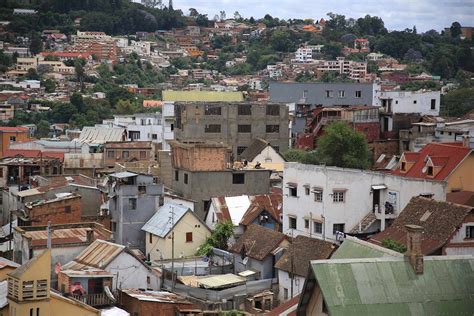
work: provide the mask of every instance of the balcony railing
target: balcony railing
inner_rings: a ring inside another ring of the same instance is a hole
[[[94,294],[76,295],[72,295],[73,298],[93,307],[98,306],[104,306],[109,305],[115,303],[108,297],[107,297],[105,293],[100,293],[98,294]]]

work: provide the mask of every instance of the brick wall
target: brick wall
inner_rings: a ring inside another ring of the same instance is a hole
[[[36,205],[32,205],[27,208],[32,226],[42,226],[47,225],[50,220],[52,224],[81,223],[81,196],[72,196],[67,198],[56,200],[46,201]]]
[[[397,140],[381,140],[379,141],[373,142],[369,144],[369,149],[370,149],[372,153],[372,157],[373,161],[375,161],[379,158],[381,154],[392,155],[398,155],[399,153],[399,141]]]
[[[370,123],[359,123],[355,124],[355,129],[365,134],[366,138],[367,138],[368,142],[372,142],[378,140],[380,135],[380,123],[378,122],[374,122]]]
[[[198,146],[183,147],[173,146],[172,153],[173,153],[172,160],[173,167],[176,169],[183,169],[191,171],[217,171],[226,169],[226,164],[229,158],[229,151],[227,147],[210,147]]]

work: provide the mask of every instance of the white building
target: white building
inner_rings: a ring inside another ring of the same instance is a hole
[[[445,200],[445,182],[405,178],[378,172],[294,163],[285,163],[283,182],[283,233],[298,235],[303,234],[307,236],[332,240],[337,240],[336,232],[352,233],[367,232],[385,228],[385,219],[395,218],[414,195],[430,196],[438,200]],[[388,201],[389,205],[385,206]]]
[[[312,48],[303,47],[299,47],[295,53],[295,58],[291,61],[294,63],[309,63],[313,62],[313,52]]]
[[[175,115],[174,102],[164,101],[162,111],[162,123],[161,121],[162,129],[162,137],[161,135],[162,143],[162,150],[167,151],[171,150],[169,142],[175,139],[174,128],[175,119]]]
[[[332,71],[337,72],[340,74],[345,74],[351,79],[355,80],[360,79],[364,79],[367,73],[367,62],[359,62],[355,61],[347,60],[343,57],[337,57],[336,60],[322,60],[318,61],[317,70],[321,72],[325,72]]]
[[[399,113],[419,113],[423,115],[439,116],[440,106],[440,91],[427,91],[422,90],[418,91],[381,91],[379,97],[381,101],[381,105],[386,113],[396,114]]]
[[[128,136],[128,140],[133,141],[151,141],[155,143],[162,143],[162,116],[158,113],[138,113],[131,115],[115,115],[113,119],[103,121],[102,125],[125,128]]]

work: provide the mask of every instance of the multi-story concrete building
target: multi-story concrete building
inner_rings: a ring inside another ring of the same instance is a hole
[[[162,118],[160,113],[138,113],[131,115],[114,115],[114,119],[103,120],[102,124],[107,126],[125,128],[127,132],[128,140],[133,141],[151,141],[155,143],[161,143],[162,139]]]
[[[295,58],[293,59],[292,60],[293,63],[308,63],[313,62],[313,51],[311,48],[303,47],[299,47],[295,53]]]
[[[270,99],[271,102],[276,102],[291,103],[295,104],[295,112],[293,117],[292,128],[292,133],[300,133],[304,132],[309,111],[317,107],[340,106],[376,106],[380,105],[379,97],[380,87],[377,83],[288,83],[272,82],[269,87]]]
[[[139,174],[128,172],[119,172],[110,175],[110,179],[105,190],[107,192],[108,200],[101,208],[109,211],[111,218],[111,230],[114,235],[114,239],[116,243],[145,251],[145,232],[141,230],[144,224],[154,215],[156,211],[163,203],[164,189],[162,184],[157,183],[157,179],[152,176]]]
[[[209,208],[211,202],[211,198],[217,196],[235,196],[245,194],[266,194],[270,192],[270,178],[271,170],[245,168],[242,166],[235,166],[230,162],[231,151],[230,147],[219,143],[201,142],[185,142],[187,143],[172,142],[172,157],[173,175],[172,187],[174,191],[184,197],[196,201],[194,210],[202,220],[205,218],[205,214]]]
[[[104,145],[104,152],[103,156],[104,162],[103,164],[104,168],[113,168],[116,163],[137,162],[147,162],[151,161],[155,159],[155,147],[153,143],[149,141],[133,141],[131,142],[109,142]]]
[[[337,59],[328,61],[322,60],[317,62],[317,71],[321,73],[325,72],[329,72],[331,71],[336,72],[340,74],[344,74],[348,76],[348,78],[355,80],[360,80],[364,79],[367,74],[367,62],[359,62],[355,61],[347,60],[343,57],[337,57]]]
[[[370,171],[294,163],[286,163],[284,171],[283,214],[283,232],[288,234],[301,235],[330,240],[337,240],[337,232],[344,233],[366,233],[384,229],[387,222],[397,217],[413,196],[428,196],[438,200],[446,200],[446,182],[424,179],[416,179]]]
[[[174,127],[175,136],[177,140],[209,141],[222,142],[231,146],[234,156],[237,157],[251,144],[254,139],[261,138],[269,142],[277,151],[284,152],[288,147],[289,128],[288,127],[288,110],[286,105],[274,103],[263,104],[259,103],[233,102],[175,102],[175,111],[176,123]]]

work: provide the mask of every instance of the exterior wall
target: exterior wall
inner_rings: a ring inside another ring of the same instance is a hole
[[[6,151],[9,148],[9,144],[17,142],[24,142],[32,140],[30,138],[27,130],[24,131],[13,132],[1,131],[0,132],[0,158],[3,158]],[[15,140],[10,140],[13,139],[13,136]]]
[[[379,88],[376,84],[352,83],[286,83],[272,82],[269,87],[270,101],[275,102],[296,103],[303,104],[328,106],[341,105],[378,105],[378,92]],[[334,92],[334,97],[326,98],[326,90],[330,90]],[[344,89],[345,93],[345,98],[339,98],[337,92]],[[361,98],[356,97],[356,91],[361,91]],[[307,91],[305,98],[304,91]]]
[[[192,171],[213,171],[224,170],[227,166],[226,164],[229,159],[228,147],[221,146],[217,147],[211,146],[204,146],[194,145],[185,146],[173,145],[172,153],[172,163],[173,167]]]
[[[333,224],[345,224],[345,233],[357,226],[362,219],[373,210],[373,193],[371,189],[372,185],[384,185],[388,188],[380,191],[380,208],[387,201],[391,202],[395,210],[395,215],[402,211],[412,197],[422,194],[431,193],[436,200],[445,200],[446,196],[446,182],[399,177],[378,172],[293,163],[285,163],[283,183],[285,187],[283,197],[283,233],[291,233],[289,226],[289,217],[296,217],[297,226],[292,232],[295,236],[301,234],[309,236],[311,230],[311,237],[337,240],[333,232]],[[318,187],[323,189],[323,197],[322,202],[315,202],[313,193],[306,195],[303,185],[307,185],[311,188]],[[323,234],[314,234],[311,221],[321,222],[323,226]],[[344,191],[344,202],[333,202],[333,191]],[[297,183],[297,197],[290,196],[287,183]],[[305,229],[305,218],[310,220],[309,228]]]
[[[138,289],[146,289],[159,290],[159,279],[157,274],[150,268],[128,253],[124,251],[114,259],[105,269],[107,271],[114,275],[112,287],[112,290],[133,288]],[[151,283],[147,283],[147,277],[149,277]]]
[[[197,250],[207,239],[210,235],[210,231],[202,222],[198,220],[192,212],[188,212],[175,226],[174,233],[175,257],[182,256],[187,257],[195,255]],[[163,259],[168,259],[172,258],[172,241],[169,237],[171,233],[164,238],[153,235],[150,244],[150,233],[146,232],[146,253],[149,257],[151,261],[160,261],[162,255]],[[192,242],[186,242],[186,233],[192,232]]]
[[[229,169],[224,171],[194,172],[176,169],[173,169],[173,182],[172,187],[174,191],[186,198],[191,199],[196,201],[195,212],[201,219],[204,219],[206,211],[204,207],[205,201],[210,201],[211,197],[220,196],[235,196],[245,194],[249,195],[266,194],[270,192],[270,178],[271,170],[256,169],[241,171],[234,171]],[[233,184],[233,173],[245,173],[245,184]],[[188,183],[184,184],[184,174],[188,174]],[[178,180],[176,180],[175,175],[176,170],[178,173]]]
[[[98,316],[102,314],[99,310],[93,311],[89,308],[82,307],[76,303],[71,303],[52,294],[50,304],[50,313],[44,313],[40,315],[67,315],[94,316]]]
[[[116,196],[109,200],[109,206],[111,217],[111,224],[115,242],[132,248],[136,247],[145,252],[145,232],[141,230],[143,226],[153,215],[160,205],[163,194],[163,185],[153,183],[153,177],[139,175],[137,178],[137,184],[146,186],[146,194],[139,194],[137,185],[129,185],[117,184],[115,188]],[[136,198],[136,210],[129,209],[129,198]],[[116,229],[114,232],[114,226]]]
[[[297,275],[296,274],[293,280],[293,296],[291,296],[291,283],[292,281],[290,277],[288,272],[278,269],[278,284],[279,288],[278,297],[279,302],[282,303],[301,293],[303,289],[305,278]],[[284,298],[284,289],[288,289],[288,295],[287,299]]]
[[[146,145],[150,145],[150,143],[146,143],[142,148],[140,145],[139,149],[137,146],[133,145],[128,146],[129,143],[122,143],[124,144],[118,147],[116,143],[114,146],[109,146],[105,143],[103,157],[104,161],[103,164],[105,168],[109,167],[114,167],[116,162],[121,163],[127,162],[132,160],[143,161],[149,161],[154,159],[154,151],[152,147]],[[128,153],[124,156],[124,152]]]
[[[273,146],[278,148],[282,153],[288,149],[288,110],[285,104],[279,104],[279,115],[266,115],[267,104],[247,103],[241,103],[251,105],[251,115],[238,115],[238,103],[212,102],[214,103],[181,103],[175,102],[175,108],[176,118],[175,135],[177,140],[207,140],[211,141],[222,142],[232,147],[232,151],[237,158],[238,154],[238,147],[245,148],[249,146],[255,138],[262,138],[268,141]],[[221,115],[205,115],[205,108],[221,106]],[[205,132],[205,127],[212,124],[220,125],[220,132]],[[238,132],[238,125],[251,125],[251,132]],[[278,125],[278,132],[267,132],[267,125]]]
[[[455,232],[443,250],[443,255],[474,255],[474,238],[468,238],[466,235],[466,226],[474,226],[474,213],[471,212],[465,219],[463,223],[459,229]]]
[[[251,161],[252,163],[261,162],[280,163],[284,163],[285,161],[275,150],[272,146],[268,146]]]
[[[29,214],[29,218],[32,226],[42,226],[47,225],[50,220],[52,224],[76,223],[81,222],[81,196],[75,196],[55,201],[46,201],[30,207],[26,207]],[[70,212],[66,212],[66,207],[70,207]]]
[[[156,301],[155,302],[149,301],[141,301],[126,294],[122,292],[121,299],[121,304],[126,311],[130,313],[130,315],[150,316],[159,315],[175,315],[177,309],[191,308],[193,306],[190,304],[172,304],[164,303]]]
[[[235,273],[239,273],[246,270],[252,269],[260,272],[260,279],[271,279],[277,276],[273,276],[274,269],[273,267],[276,261],[272,255],[268,256],[261,261],[248,257],[248,261],[245,265],[242,261],[243,261],[241,254],[234,254],[234,265]]]
[[[463,191],[474,191],[474,153],[471,153],[447,179],[448,184],[446,192],[448,193],[455,189],[460,189]]]
[[[392,113],[421,113],[421,115],[429,115],[438,116],[440,109],[440,91],[425,91],[421,92],[411,91],[387,91],[385,92],[381,92],[380,98],[383,99],[391,100]],[[436,103],[435,105],[435,109],[431,109],[431,100],[434,99]]]
[[[101,168],[103,164],[103,153],[64,153],[64,174],[90,174],[93,178],[95,170]]]

